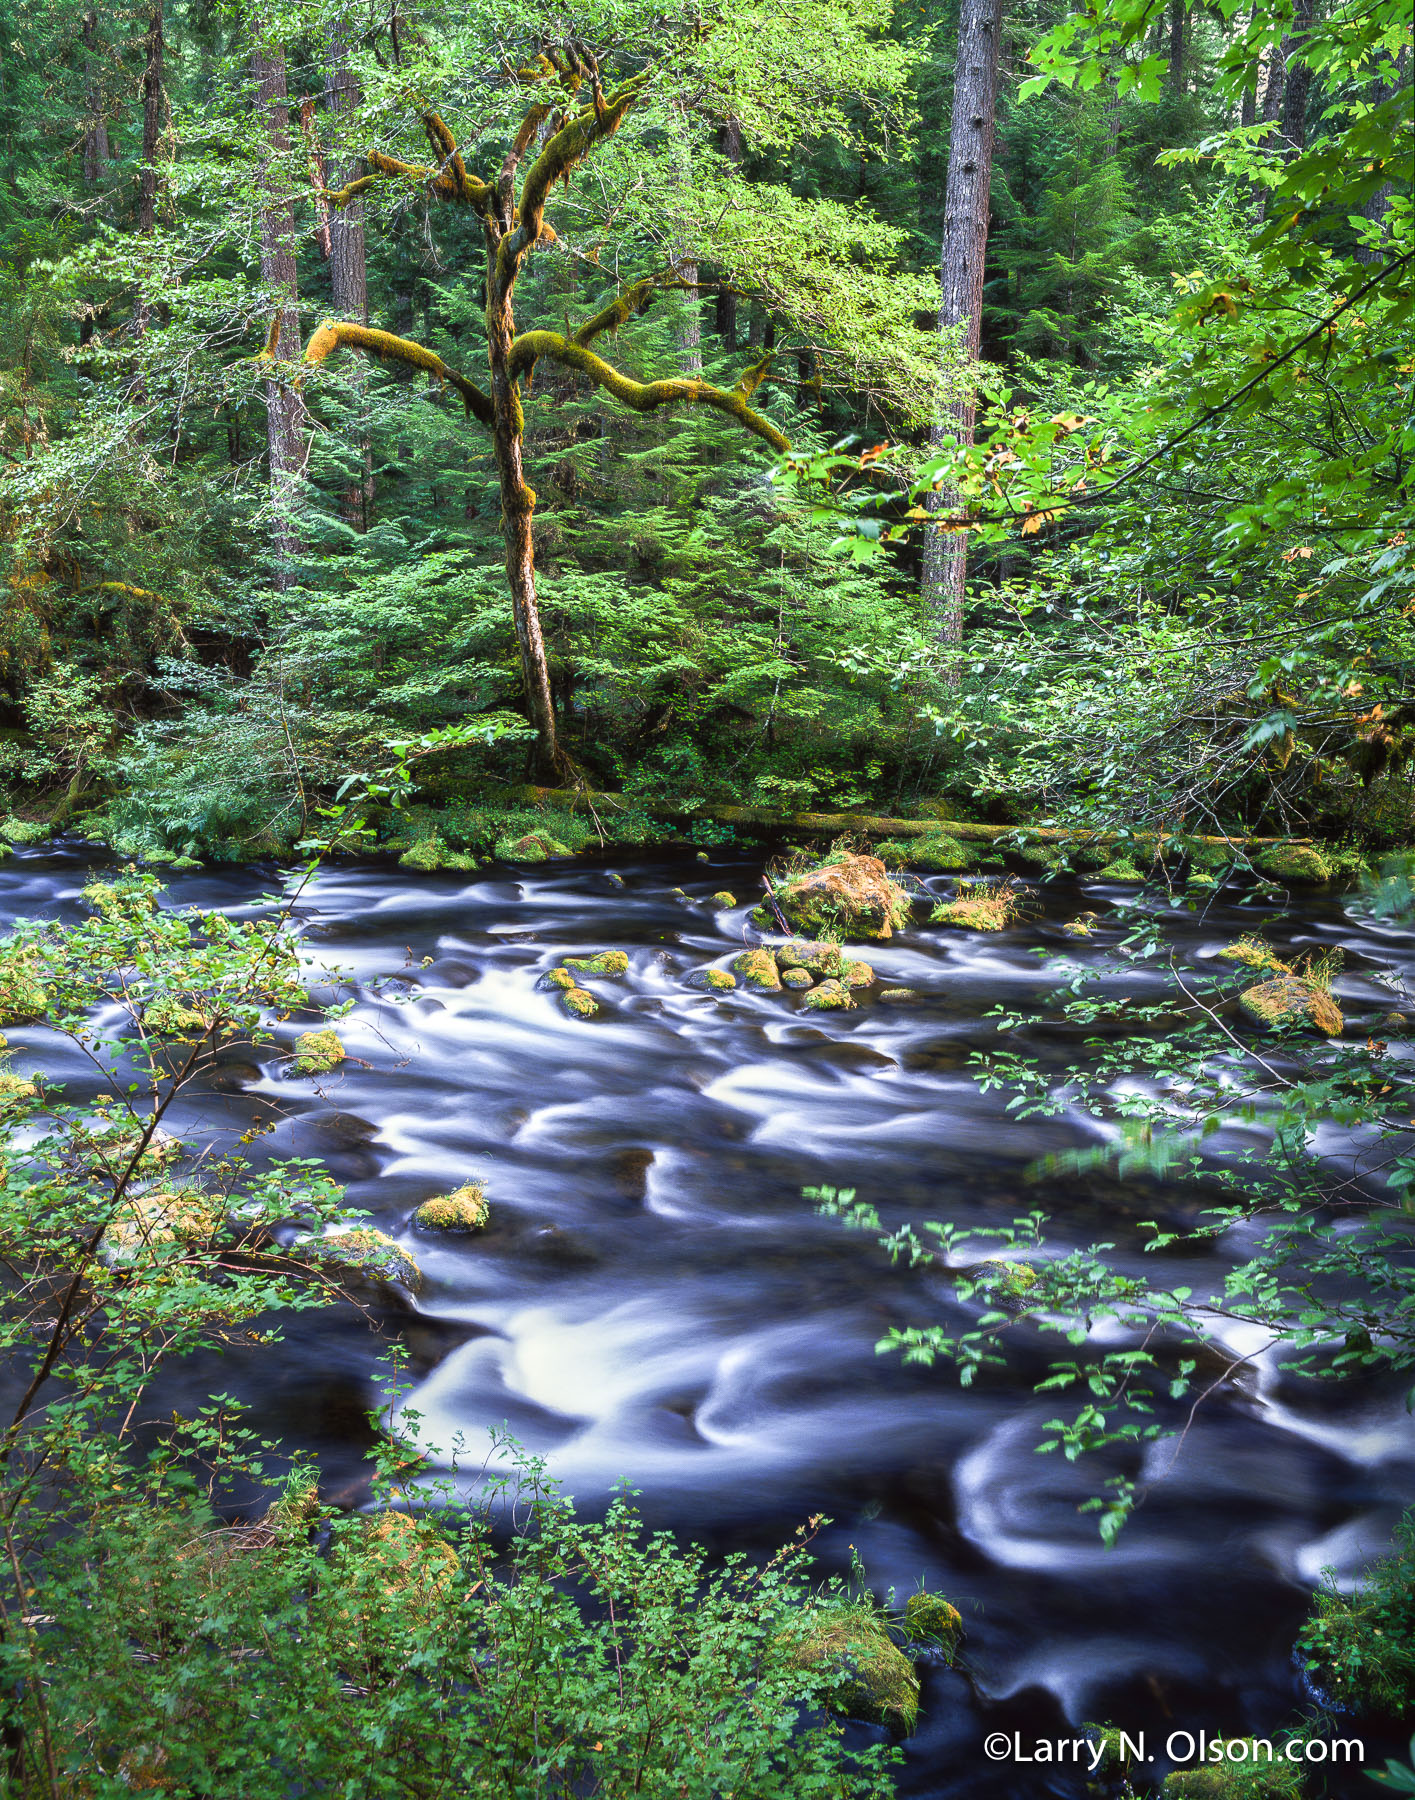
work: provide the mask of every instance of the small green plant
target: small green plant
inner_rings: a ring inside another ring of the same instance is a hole
[[[1415,1513],[1407,1513],[1398,1527],[1390,1554],[1374,1564],[1359,1587],[1349,1597],[1340,1591],[1330,1570],[1298,1640],[1298,1649],[1306,1655],[1308,1672],[1343,1710],[1388,1712],[1400,1717],[1415,1717]]]

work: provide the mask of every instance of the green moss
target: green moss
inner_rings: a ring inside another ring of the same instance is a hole
[[[565,967],[581,974],[608,977],[618,977],[627,973],[629,966],[628,954],[622,951],[611,950],[584,957],[565,957]]]
[[[140,1141],[142,1131],[129,1124],[101,1132],[83,1131],[75,1140],[83,1153],[84,1166],[92,1172],[114,1178],[124,1173]],[[181,1139],[160,1129],[154,1132],[139,1162],[139,1170],[145,1173],[166,1167],[180,1158],[185,1148]]]
[[[877,998],[883,1003],[890,1004],[906,1004],[918,1000],[920,996],[917,990],[907,987],[889,987],[881,990]]]
[[[47,992],[36,977],[29,961],[21,956],[0,957],[0,1026],[28,1022],[40,1018],[48,1011],[49,1003]]]
[[[573,1016],[582,1019],[592,1017],[599,1011],[599,1003],[589,991],[577,986],[573,986],[562,991],[561,999],[565,1010]]]
[[[152,1189],[140,1195],[126,1197],[104,1232],[99,1252],[109,1264],[129,1263],[146,1258],[155,1259],[183,1244],[209,1239],[222,1223],[226,1212],[222,1200],[194,1188]]]
[[[996,1259],[985,1262],[971,1273],[986,1295],[996,1305],[1008,1310],[1025,1304],[1038,1282],[1038,1270],[1027,1262]]]
[[[727,890],[721,890],[710,896],[710,903],[719,909],[726,910],[734,909],[738,904],[736,897]]]
[[[875,857],[840,853],[779,888],[776,901],[793,928],[819,936],[886,939],[909,922],[912,901],[904,889],[890,879],[883,863]]]
[[[849,991],[840,980],[826,979],[806,996],[804,1003],[806,1008],[814,1010],[851,1010],[856,1004]]]
[[[483,1187],[479,1182],[471,1181],[446,1194],[432,1198],[419,1205],[414,1215],[415,1223],[423,1229],[467,1233],[484,1229],[489,1219],[489,1204]]]
[[[1240,1007],[1251,1020],[1268,1029],[1306,1026],[1327,1037],[1339,1036],[1344,1026],[1343,1015],[1329,991],[1317,984],[1298,975],[1284,973],[1243,992],[1239,998]]]
[[[537,830],[517,836],[504,835],[496,840],[493,852],[498,859],[511,861],[538,862],[574,854],[564,843],[545,832]]]
[[[890,1637],[885,1621],[867,1604],[841,1604],[821,1609],[809,1623],[793,1623],[781,1633],[790,1663],[801,1670],[828,1677],[832,1683],[825,1702],[835,1711],[910,1731],[917,1720],[919,1684],[911,1665]]]
[[[416,1292],[424,1280],[418,1264],[386,1234],[372,1227],[359,1227],[329,1236],[302,1239],[296,1248],[309,1260],[376,1281],[396,1283]]]
[[[52,834],[52,826],[46,821],[28,821],[11,814],[0,820],[0,838],[11,845],[31,845],[47,840]]]
[[[811,988],[813,978],[806,969],[798,967],[784,968],[780,976],[781,984],[784,988],[797,990]]]
[[[336,1032],[328,1027],[303,1034],[295,1041],[295,1071],[306,1076],[327,1073],[345,1060],[346,1052]]]
[[[776,948],[774,954],[778,969],[801,968],[814,977],[838,977],[842,972],[843,958],[839,945],[828,942],[808,942],[793,940]]]
[[[1039,840],[1005,846],[1011,854],[1028,866],[1042,870],[1051,870],[1060,867],[1066,860],[1064,851],[1055,844]]]
[[[0,1112],[7,1110],[21,1101],[32,1097],[38,1092],[34,1082],[11,1071],[0,1070]]]
[[[713,967],[692,972],[688,978],[690,985],[714,993],[733,991],[737,985],[736,977],[729,971]]]
[[[1225,1761],[1171,1772],[1165,1779],[1160,1792],[1169,1800],[1300,1800],[1305,1790],[1300,1765],[1286,1760],[1281,1740],[1272,1741],[1272,1759],[1268,1761],[1264,1747],[1266,1740],[1234,1739],[1218,1741],[1209,1748],[1223,1750]]]
[[[562,967],[550,970],[541,977],[539,984],[542,988],[566,991],[576,988],[578,985],[574,976],[568,969]]]
[[[1216,955],[1221,959],[1233,962],[1252,969],[1263,969],[1284,970],[1284,965],[1272,947],[1254,934],[1245,934],[1238,939],[1220,949]]]
[[[936,905],[930,915],[931,922],[950,924],[966,929],[991,932],[1004,930],[1016,916],[1016,899],[1004,887],[991,891],[979,890]]]
[[[1087,912],[1079,915],[1062,926],[1063,934],[1076,939],[1089,939],[1093,934],[1093,928],[1098,916],[1094,912]]]
[[[1332,876],[1332,868],[1323,853],[1313,845],[1290,843],[1267,848],[1254,859],[1254,868],[1276,881],[1319,884],[1328,882]]]
[[[162,995],[149,1002],[144,1009],[142,1022],[146,1030],[161,1036],[169,1036],[188,1041],[204,1036],[210,1028],[210,1020],[200,1011],[173,996]]]
[[[888,839],[877,845],[876,854],[889,867],[914,868],[943,873],[965,872],[976,866],[977,852],[943,832],[932,832],[920,837],[901,839]]]
[[[157,905],[156,898],[149,889],[137,882],[113,882],[91,881],[84,886],[81,897],[91,912],[113,921],[139,919],[155,912]]]
[[[1186,890],[1196,892],[1216,889],[1219,884],[1216,876],[1201,870],[1192,870],[1187,877]]]
[[[1105,867],[1112,859],[1113,852],[1111,846],[1098,842],[1083,842],[1069,847],[1068,860],[1079,870],[1093,872]]]
[[[855,960],[847,963],[840,977],[845,986],[852,989],[867,987],[873,985],[875,978],[874,970],[869,964],[861,960]]]
[[[762,990],[779,990],[781,984],[775,960],[771,952],[764,948],[759,947],[743,951],[733,960],[732,969],[747,987]]]
[[[1142,884],[1146,879],[1145,874],[1127,857],[1120,857],[1105,865],[1098,873],[1097,879],[1126,884]]]
[[[468,871],[477,868],[476,858],[470,854],[450,849],[439,833],[435,833],[416,842],[399,857],[399,866],[418,872],[433,872],[446,869]]]
[[[942,1646],[950,1661],[958,1640],[962,1634],[962,1618],[957,1609],[940,1595],[919,1591],[910,1596],[905,1605],[904,1628],[910,1639],[916,1642],[934,1643]]]

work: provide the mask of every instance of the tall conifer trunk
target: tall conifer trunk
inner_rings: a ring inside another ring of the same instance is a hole
[[[84,90],[83,179],[91,187],[103,178],[110,155],[110,147],[103,107],[102,93],[97,60],[98,38],[96,11],[91,7],[83,16],[81,34],[84,51]]]
[[[1000,0],[964,0],[960,21],[941,252],[939,332],[951,341],[945,351],[952,394],[932,434],[935,445],[952,434],[971,443],[974,423],[974,368],[980,352],[983,280],[989,216],[989,193],[995,131],[1001,17]],[[966,534],[934,528],[925,534],[922,592],[938,641],[946,646],[961,643],[966,572]],[[953,511],[959,502],[957,492],[945,489],[933,497],[933,508]]]
[[[363,199],[355,197],[349,204],[332,212],[329,225],[329,255],[333,305],[340,316],[367,324],[368,297]],[[362,100],[358,82],[348,62],[348,17],[340,14],[329,30],[324,94],[332,117],[333,187],[341,188],[362,170],[362,157],[349,147],[348,117]],[[366,422],[361,419],[358,443],[362,467],[360,479],[341,495],[341,508],[347,520],[362,532],[368,527],[374,495],[371,447]],[[365,380],[361,366],[355,374],[361,414],[365,403]]]
[[[289,149],[289,116],[284,51],[257,39],[252,52],[252,68],[268,151],[260,171],[260,265],[263,284],[275,291],[277,310],[267,349],[278,362],[295,363],[301,356],[295,220],[283,163]],[[303,466],[303,405],[292,383],[276,374],[266,381],[267,435],[275,560],[274,585],[281,590],[293,585],[293,563],[300,547],[295,521],[296,502]]]

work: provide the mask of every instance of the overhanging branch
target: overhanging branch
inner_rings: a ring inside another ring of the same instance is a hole
[[[357,349],[378,359],[424,370],[456,389],[470,415],[490,429],[493,421],[493,407],[489,396],[446,364],[436,353],[412,340],[350,322],[325,320],[312,335],[304,353],[304,362],[319,366],[337,348]]]

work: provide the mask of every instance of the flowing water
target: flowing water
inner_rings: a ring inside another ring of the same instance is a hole
[[[647,1518],[720,1548],[767,1549],[822,1512],[821,1566],[843,1571],[857,1553],[875,1590],[940,1589],[964,1612],[966,1668],[924,1667],[924,1707],[900,1782],[901,1794],[987,1797],[1084,1794],[1077,1773],[986,1762],[987,1732],[1048,1738],[1099,1717],[1162,1740],[1172,1729],[1271,1733],[1303,1698],[1290,1644],[1322,1567],[1354,1572],[1415,1494],[1415,1431],[1396,1394],[1376,1386],[1314,1390],[1260,1355],[1200,1413],[1176,1461],[1165,1445],[1143,1467],[1156,1483],[1111,1553],[1078,1507],[1105,1471],[1033,1452],[1051,1406],[1031,1393],[1043,1353],[1025,1345],[1015,1368],[963,1390],[950,1369],[905,1368],[873,1347],[893,1324],[966,1324],[970,1314],[941,1272],[905,1272],[802,1197],[806,1186],[852,1187],[891,1224],[932,1219],[995,1227],[1039,1205],[1051,1213],[1055,1248],[1107,1240],[1140,1269],[1141,1220],[1191,1216],[1194,1196],[1104,1175],[1028,1176],[1045,1153],[1096,1141],[1103,1127],[1084,1113],[1018,1122],[971,1078],[969,1053],[997,1042],[990,1008],[1028,1008],[1057,987],[1037,948],[1094,968],[1108,993],[1152,997],[1157,978],[1116,955],[1122,925],[1110,915],[1087,944],[1059,932],[1076,910],[1136,903],[1126,889],[1059,882],[1041,891],[1038,916],[998,937],[923,925],[863,951],[881,979],[850,1013],[804,1012],[798,994],[695,993],[684,976],[741,948],[762,865],[742,853],[671,850],[630,858],[424,877],[373,864],[332,867],[297,904],[309,951],[339,972],[357,1002],[339,1028],[351,1058],[330,1077],[295,1079],[274,1049],[222,1063],[176,1125],[186,1135],[267,1127],[264,1154],[322,1156],[356,1205],[416,1253],[427,1279],[417,1299],[387,1312],[382,1340],[351,1307],[295,1319],[279,1348],[233,1354],[190,1378],[244,1398],[264,1425],[320,1456],[329,1489],[358,1500],[369,1409],[389,1392],[389,1340],[403,1345],[419,1433],[472,1486],[502,1422],[590,1509],[627,1477]],[[1306,900],[1268,931],[1279,947],[1344,947],[1348,967],[1336,990],[1355,1030],[1391,1006],[1382,971],[1415,976],[1415,936],[1356,921],[1333,899]],[[30,851],[0,867],[0,915],[77,916],[83,857]],[[593,1021],[573,1021],[536,981],[568,952],[626,949],[628,978],[591,981],[603,1008]],[[462,1241],[414,1233],[414,1207],[471,1177],[485,1179],[493,1211],[488,1232]],[[271,875],[244,869],[173,877],[171,899],[254,913]],[[1173,938],[1193,966],[1257,920],[1251,908],[1172,914]],[[97,1084],[59,1040],[38,1026],[10,1032],[20,1068],[40,1064],[80,1096]],[[1081,1029],[1009,1037],[1057,1067],[1086,1054]],[[1213,1283],[1238,1244],[1167,1266],[1174,1280]],[[881,1005],[880,986],[915,987],[913,1006]],[[724,886],[747,904],[719,914],[702,902]]]

